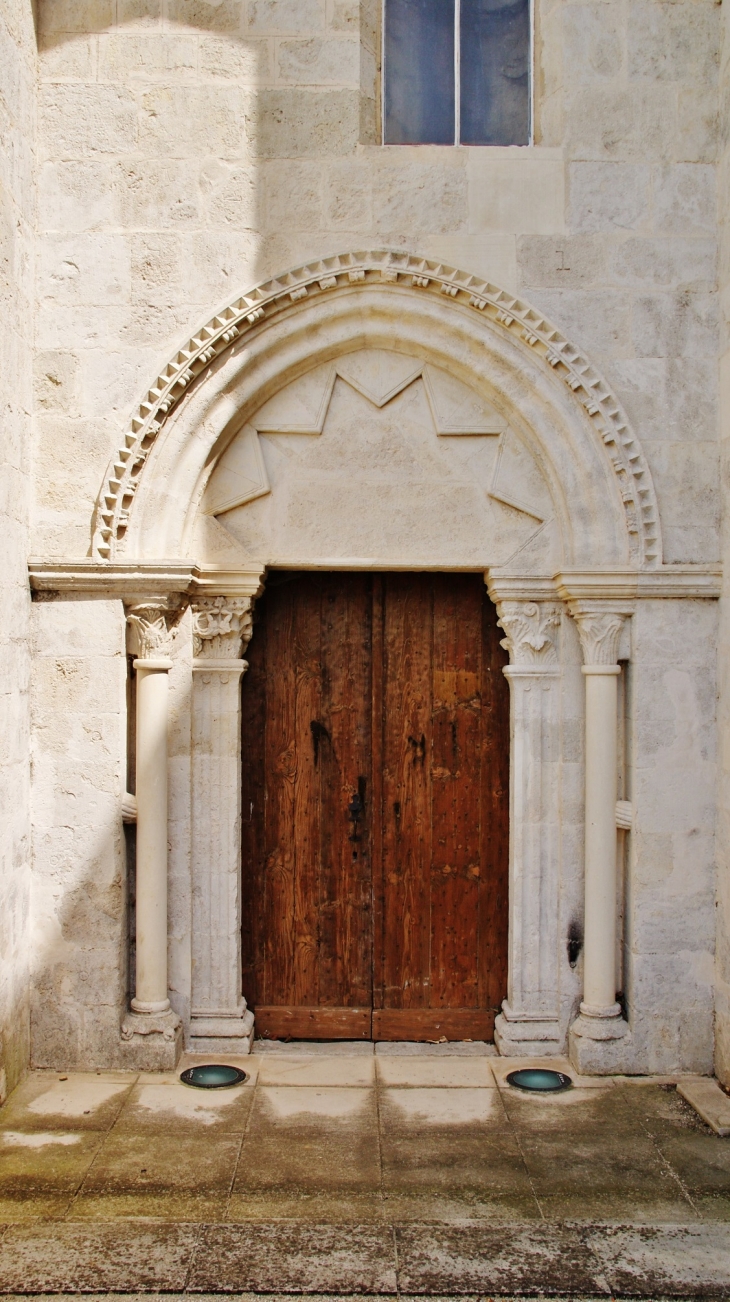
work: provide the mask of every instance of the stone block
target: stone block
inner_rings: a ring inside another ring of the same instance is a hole
[[[422,235],[418,243],[418,250],[425,256],[433,257],[470,272],[516,293],[517,289],[517,277],[515,237],[506,233],[484,233],[475,235],[462,233],[454,235]]]
[[[120,214],[121,224],[129,229],[172,230],[199,224],[201,219],[201,202],[198,186],[191,184],[191,168],[188,162],[174,159],[155,160],[136,159],[117,161],[111,173],[111,187],[114,197],[115,207]]]
[[[633,237],[612,246],[609,256],[608,277],[614,284],[643,288],[667,288],[711,291],[715,287],[717,275],[717,249],[714,239],[683,239],[676,237],[657,239]]]
[[[261,33],[288,34],[317,31],[325,27],[325,0],[249,0],[243,30]]]
[[[651,161],[670,160],[676,156],[677,124],[677,97],[673,87],[660,84],[593,85],[588,89],[580,89],[568,95],[566,106],[566,146],[570,160],[610,160],[645,164]]]
[[[699,84],[694,86],[680,89],[678,93],[677,114],[677,125],[672,156],[678,162],[712,163],[716,160],[720,128],[716,86]]]
[[[158,27],[162,18],[162,0],[116,0],[117,14],[117,24],[128,29],[133,26],[148,27]]]
[[[703,85],[716,83],[719,51],[719,12],[710,4],[681,3],[659,4],[635,1],[629,5],[627,40],[629,77],[649,81],[680,81]]]
[[[211,78],[232,80],[242,86],[256,86],[264,83],[272,77],[273,63],[273,43],[265,39],[219,37],[213,34],[203,34],[198,39],[198,66],[201,79]]]
[[[41,33],[38,38],[38,66],[40,80],[49,82],[78,80],[90,82],[94,80],[94,39],[89,36],[77,36],[72,39],[60,33]]]
[[[130,291],[130,254],[129,241],[126,236],[97,233],[50,235],[44,240],[40,253],[38,272],[39,292],[45,299],[60,304],[87,304],[102,307],[128,300]]]
[[[710,357],[696,358],[690,368],[678,358],[633,358],[613,359],[605,366],[607,378],[614,386],[631,419],[643,438],[654,441],[666,439],[695,440],[711,440],[716,436],[717,406],[715,387],[715,361]]]
[[[206,193],[205,204],[209,225],[244,230],[260,227],[263,223],[263,212],[264,202],[260,192],[262,187],[261,181],[255,174],[254,169],[235,167],[228,165],[223,176],[219,176]]]
[[[650,219],[651,169],[638,164],[581,162],[570,164],[568,171],[569,201],[567,223],[572,233],[639,230],[646,227]]]
[[[63,34],[101,32],[112,26],[114,21],[114,0],[43,0],[43,4],[39,8],[39,22],[42,34],[55,33]]]
[[[111,412],[128,413],[130,394],[142,393],[149,382],[150,372],[150,357],[146,350],[125,349],[111,354],[105,349],[89,349],[80,354],[81,374],[81,389],[83,396],[82,417],[107,418]],[[84,525],[88,534],[88,520]],[[70,555],[78,554],[70,551]]]
[[[359,41],[343,38],[335,40],[316,37],[305,40],[280,41],[277,48],[277,74],[281,82],[302,85],[341,85],[358,86],[360,82],[360,56]]]
[[[639,296],[634,301],[632,313],[632,337],[636,356],[675,357],[707,357],[716,355],[718,335],[718,308],[716,295],[681,291],[676,293]]]
[[[241,0],[220,0],[215,6],[207,0],[167,0],[167,18],[169,22],[183,24],[194,29],[233,32],[237,32],[241,29],[243,4]]]
[[[721,1089],[717,1080],[704,1076],[681,1079],[678,1083],[677,1091],[694,1109],[703,1120],[721,1137],[730,1136],[730,1097]]]
[[[594,83],[598,78],[611,79],[619,77],[624,70],[625,30],[625,18],[619,6],[605,3],[576,3],[567,7],[563,15],[563,38],[562,59],[566,77],[572,83]]]
[[[73,414],[77,403],[78,359],[73,354],[56,352],[37,353],[34,359],[34,398],[37,410],[69,413]]]
[[[507,148],[480,149],[470,148],[467,155],[469,232],[501,230],[522,234],[560,233],[565,227],[565,169],[562,154],[551,150]]]
[[[327,228],[368,231],[373,228],[372,201],[372,167],[366,162],[357,159],[342,161],[332,165],[325,174],[324,185],[324,223]]]
[[[41,166],[38,179],[38,219],[40,228],[48,232],[79,232],[100,231],[119,226],[121,214],[111,182],[112,172],[110,163],[106,160],[84,160],[64,162],[47,162]]]
[[[653,214],[655,231],[664,234],[675,234],[685,236],[714,233],[717,219],[716,204],[715,169],[707,164],[673,164],[655,170],[653,181]]]
[[[204,231],[185,237],[183,244],[188,280],[188,298],[194,302],[204,305],[229,297],[232,285],[238,287],[255,281],[258,277],[258,262],[259,238],[254,232],[227,230]]]
[[[98,81],[128,84],[134,81],[148,82],[165,81],[185,82],[197,79],[197,58],[198,44],[196,36],[191,34],[147,31],[128,32],[118,29],[98,39]]]
[[[228,83],[202,86],[151,86],[141,92],[139,108],[139,150],[149,156],[172,158],[206,158],[212,156],[236,158],[245,153],[247,97],[250,93]]]
[[[598,237],[586,235],[565,237],[524,235],[518,238],[517,248],[519,271],[522,284],[533,289],[550,288],[569,290],[605,283],[605,242]]]
[[[412,243],[422,234],[464,232],[467,227],[467,182],[465,169],[459,158],[454,160],[456,165],[443,166],[447,161],[436,163],[396,160],[390,150],[375,172],[373,183],[373,215],[376,228],[384,235],[409,230]]]
[[[523,281],[520,290],[529,293],[530,301],[541,310],[572,340],[580,339],[582,347],[597,360],[624,356],[631,353],[631,306],[625,294],[618,290],[539,290],[525,290]]]
[[[127,153],[135,149],[137,144],[137,106],[134,96],[127,88],[116,85],[81,85],[60,83],[42,86],[39,95],[39,126],[44,156],[52,161],[64,158]]]
[[[173,233],[135,234],[131,241],[131,297],[136,303],[155,304],[165,304],[171,302],[179,302],[187,297],[186,290],[182,241],[179,235]]]
[[[262,225],[269,230],[316,230],[322,227],[322,170],[318,164],[307,162],[277,162],[265,163],[262,178],[265,205]]]
[[[261,90],[257,95],[255,112],[248,126],[248,137],[253,151],[263,158],[306,157],[330,157],[354,152],[360,137],[360,96],[357,90],[325,90],[283,88]]]

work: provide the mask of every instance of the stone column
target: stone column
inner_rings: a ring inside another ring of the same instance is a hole
[[[619,639],[628,610],[597,602],[573,602],[570,607],[578,629],[584,662],[582,669],[585,680],[585,900],[584,929],[584,988],[579,1017],[571,1027],[571,1052],[579,1068],[600,1073],[605,1056],[590,1043],[624,1039],[629,1030],[616,999],[617,896],[617,823],[618,741],[617,680],[621,671],[617,661]],[[615,1062],[606,1060],[604,1070],[615,1070]]]
[[[172,623],[178,610],[166,601],[131,606],[127,616],[129,650],[135,655],[136,693],[136,978],[131,1010],[122,1023],[122,1041],[135,1042],[143,1050],[139,1064],[160,1067],[175,1065],[181,1046],[181,1020],[171,1009],[168,994],[167,965],[168,922],[167,915],[168,785],[168,672],[173,664],[169,656]]]
[[[242,994],[241,959],[241,679],[248,665],[241,657],[252,633],[252,599],[219,595],[197,599],[193,605],[192,803],[192,961],[191,1050],[201,1052],[250,1053],[254,1020]]]
[[[495,1043],[503,1056],[556,1055],[563,1049],[560,1025],[558,919],[560,852],[559,803],[559,667],[557,641],[562,608],[554,602],[499,600],[499,587],[490,583],[490,591],[497,604],[500,625],[507,635],[501,644],[509,651],[511,663],[503,670],[510,684],[510,804],[508,996],[495,1023]]]

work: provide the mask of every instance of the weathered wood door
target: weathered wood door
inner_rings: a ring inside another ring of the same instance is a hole
[[[479,575],[438,574],[280,573],[271,576],[256,619],[243,686],[243,992],[256,1014],[258,1033],[269,1036],[422,1040],[491,1038],[495,1013],[506,992],[509,702],[495,612]]]

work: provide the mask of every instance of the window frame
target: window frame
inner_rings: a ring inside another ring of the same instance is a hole
[[[422,143],[402,144],[386,142],[386,84],[387,72],[386,49],[386,6],[389,0],[380,0],[380,146],[397,149],[416,148],[526,149],[534,147],[535,141],[535,0],[528,0],[529,32],[528,66],[529,70],[528,119],[528,141],[523,145],[505,145],[483,144],[479,145],[463,144],[460,139],[461,114],[460,23],[461,11],[461,0],[454,0],[454,57],[455,99],[454,112],[455,134],[454,141],[447,145]]]

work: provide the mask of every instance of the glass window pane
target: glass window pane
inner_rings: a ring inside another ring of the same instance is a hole
[[[385,144],[453,144],[455,132],[454,46],[454,0],[386,0],[385,21]]]
[[[529,143],[529,37],[530,27],[529,0],[461,0],[461,36],[460,47],[461,69],[461,140],[463,144],[521,145]]]

